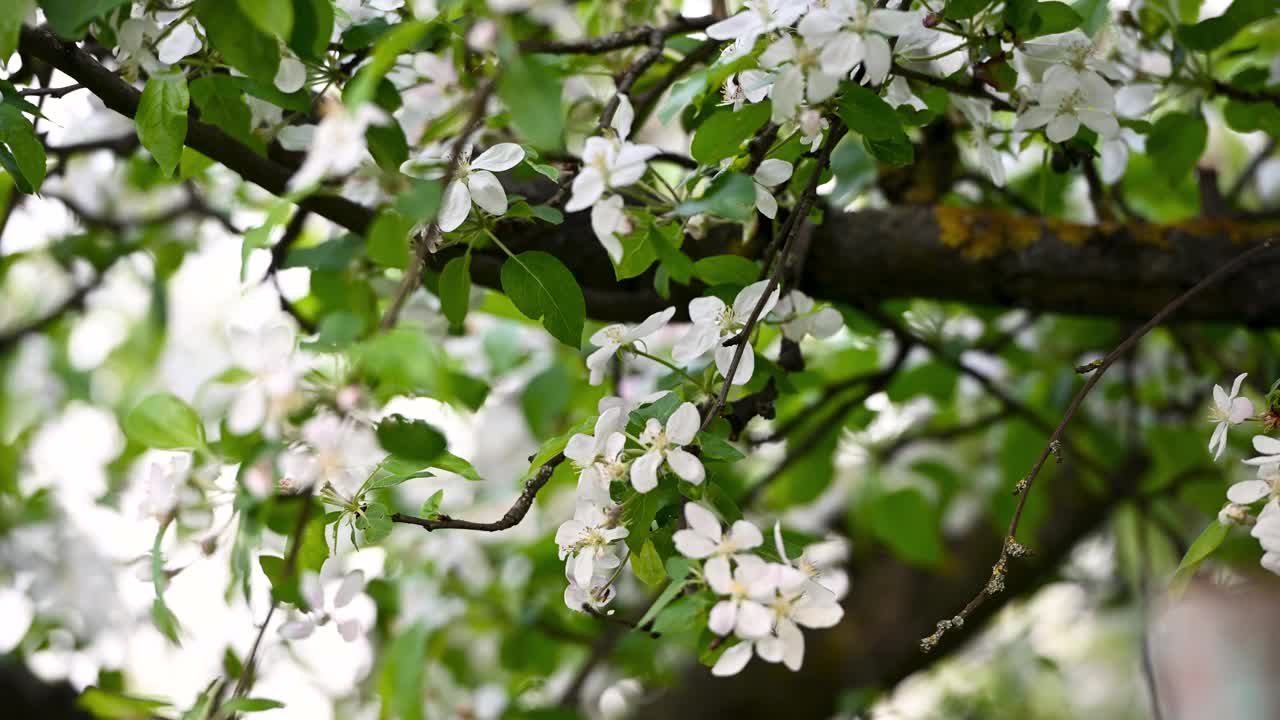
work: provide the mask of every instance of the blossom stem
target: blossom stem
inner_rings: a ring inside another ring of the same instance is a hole
[[[629,351],[634,355],[648,359],[666,367],[675,373],[683,377],[703,391],[707,391],[705,385],[685,370],[675,365],[675,364],[660,357],[632,347]]]

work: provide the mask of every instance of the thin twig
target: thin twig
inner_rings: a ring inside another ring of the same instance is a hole
[[[526,481],[524,489],[503,517],[493,522],[483,523],[453,518],[446,515],[440,515],[434,518],[425,518],[396,512],[391,517],[392,522],[416,525],[428,531],[447,529],[457,529],[490,532],[502,531],[515,526],[521,522],[530,510],[538,492],[546,485],[555,470],[565,459],[564,454],[557,454],[538,469],[533,477]]]
[[[1009,102],[994,95],[987,91],[980,85],[968,85],[908,68],[895,63],[892,68],[893,74],[918,81],[944,89],[954,94],[981,99],[990,102],[994,110],[1016,111],[1015,107]]]
[[[1050,435],[1048,442],[1032,466],[1027,476],[1018,483],[1014,491],[1018,498],[1002,547],[1000,556],[993,568],[989,581],[955,618],[940,622],[936,632],[921,641],[921,648],[927,652],[937,645],[947,630],[958,626],[990,597],[1003,589],[1009,560],[1029,553],[1028,549],[1018,543],[1016,535],[1031,488],[1050,455],[1060,446],[1066,427],[1081,407],[1084,399],[1098,383],[1108,368],[1134,348],[1142,338],[1188,301],[1201,292],[1274,247],[1276,239],[1272,238],[1236,256],[1167,304],[1150,319],[1131,334],[1099,362],[1089,378],[1073,398],[1061,420]]]
[[[50,97],[55,99],[63,97],[68,94],[82,89],[86,86],[80,84],[71,85],[53,88],[31,88],[19,90],[18,95],[28,97]]]
[[[436,235],[440,232],[438,222],[434,218],[427,229],[414,238],[414,252],[402,280],[380,322],[380,328],[386,330],[394,327],[405,304],[421,281],[421,276]],[[471,112],[466,124],[451,146],[449,162],[441,182],[442,193],[446,193],[458,170],[469,138],[479,127],[484,119],[484,113],[489,100],[496,88],[497,73],[486,80],[473,97]]]
[[[1230,205],[1235,205],[1239,200],[1244,190],[1257,174],[1263,164],[1275,151],[1277,147],[1277,138],[1271,137],[1260,152],[1252,158],[1240,175],[1233,183],[1225,195],[1226,202]]]
[[[706,411],[700,430],[705,430],[711,423],[725,404],[744,352],[751,347],[750,336],[762,314],[765,304],[778,287],[782,271],[794,240],[798,233],[815,201],[823,170],[828,163],[835,146],[847,131],[838,119],[833,121],[828,135],[817,158],[815,168],[795,207],[783,225],[780,244],[767,285],[740,332],[722,343],[725,347],[737,345],[725,375],[722,388]]]
[[[588,38],[572,41],[537,41],[524,44],[521,48],[523,52],[532,53],[561,54],[601,54],[625,48],[649,43],[652,35],[656,32],[665,37],[702,30],[717,21],[712,15],[692,18],[680,17],[665,26],[641,26],[609,35]]]

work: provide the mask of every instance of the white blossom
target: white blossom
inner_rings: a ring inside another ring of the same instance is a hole
[[[594,435],[576,434],[569,439],[563,454],[581,470],[578,487],[578,501],[609,503],[609,486],[613,480],[626,478],[629,467],[623,452],[627,437],[623,434],[627,421],[627,413],[622,407],[612,407],[602,411],[594,427]]]
[[[838,623],[843,618],[843,608],[836,600],[834,594],[821,585],[811,580],[804,572],[786,565],[775,567],[778,574],[778,592],[770,607],[774,615],[774,634],[756,641],[755,653],[768,662],[781,662],[793,671],[798,671],[802,665],[804,650],[804,639],[799,627],[816,628],[828,628]]]
[[[239,386],[228,410],[227,427],[235,435],[243,435],[262,427],[267,437],[276,437],[282,420],[297,407],[301,399],[298,390],[302,369],[295,360],[295,337],[293,328],[281,319],[274,319],[252,329],[237,325],[231,326],[228,331],[230,350],[237,367],[249,372],[251,376],[245,383]]]
[[[755,203],[757,210],[770,219],[774,219],[777,213],[778,205],[771,188],[780,185],[785,182],[791,177],[793,170],[793,164],[784,160],[772,158],[763,160],[753,176],[755,191]]]
[[[725,80],[722,90],[722,106],[731,105],[735,112],[741,110],[745,103],[759,103],[768,95],[773,78],[767,73],[757,70],[745,70],[740,73],[731,75]]]
[[[813,299],[798,290],[792,290],[780,299],[770,315],[772,321],[780,324],[784,337],[799,342],[809,335],[819,338],[829,337],[839,330],[844,324],[843,318],[838,311],[829,306],[817,307]]]
[[[311,608],[301,613],[301,617],[282,625],[279,632],[288,639],[302,639],[311,635],[316,628],[333,621],[344,640],[352,643],[366,630],[352,611],[351,603],[364,592],[365,578],[363,571],[357,569],[343,574],[338,558],[329,557],[323,564],[320,573],[306,572],[301,579],[301,595]]]
[[[625,678],[611,685],[602,692],[599,701],[600,714],[603,720],[621,720],[632,715],[636,705],[643,693],[643,688],[639,681],[633,678]]]
[[[814,151],[822,141],[824,133],[829,128],[829,121],[817,110],[813,108],[807,108],[800,111],[797,122],[801,137],[801,143]]]
[[[607,190],[625,187],[637,182],[645,174],[648,160],[659,152],[658,148],[648,145],[634,144],[628,141],[634,119],[634,111],[627,95],[621,94],[611,125],[615,134],[611,137],[593,137],[587,139],[582,154],[582,168],[572,183],[571,196],[565,207],[566,212],[577,212],[592,206],[601,199]]]
[[[1215,460],[1220,458],[1226,446],[1228,430],[1230,426],[1242,423],[1254,415],[1254,406],[1248,398],[1239,397],[1239,390],[1248,373],[1242,373],[1235,378],[1229,395],[1219,384],[1214,386],[1214,404],[1210,412],[1210,420],[1217,423],[1209,443],[1209,449],[1214,455]]]
[[[281,57],[274,82],[276,88],[285,93],[293,93],[302,89],[306,83],[306,66],[294,56],[286,54]]]
[[[714,348],[715,363],[722,376],[727,376],[736,348],[723,345],[723,341],[733,337],[742,331],[755,306],[759,303],[768,285],[768,280],[762,280],[746,287],[738,295],[731,307],[716,297],[699,297],[690,302],[689,311],[692,327],[673,347],[673,358],[678,364],[686,365]],[[754,351],[748,340],[742,354],[738,369],[733,378],[733,384],[745,384],[750,380],[754,369]],[[776,288],[765,301],[760,313],[761,317],[767,315],[777,303],[779,292]]]
[[[615,354],[621,349],[633,347],[641,341],[659,331],[667,325],[675,312],[674,306],[652,314],[638,325],[629,329],[625,324],[613,324],[599,330],[590,337],[589,342],[599,348],[588,356],[586,363],[590,371],[590,384],[598,385],[602,382],[610,361]]]
[[[732,40],[733,43],[726,53],[726,57],[733,57],[749,51],[761,35],[793,24],[807,10],[807,0],[747,0],[742,11],[708,27],[706,33],[708,37],[717,40]]]
[[[301,443],[286,451],[281,460],[284,477],[281,483],[290,489],[298,489],[317,484],[330,486],[336,492],[346,498],[352,498],[382,454],[372,429],[350,418],[341,418],[334,414],[324,413],[310,418],[301,428]]]
[[[699,458],[682,448],[692,442],[699,428],[701,420],[696,407],[691,403],[685,402],[676,409],[664,425],[655,418],[649,418],[640,439],[646,453],[632,463],[631,480],[636,490],[642,494],[649,491],[658,485],[658,473],[664,464],[683,480],[698,485],[705,479],[705,470]]]
[[[624,208],[624,199],[619,195],[612,195],[592,205],[590,218],[593,231],[615,265],[621,262],[625,251],[618,236],[624,236],[632,233],[633,225]]]
[[[765,637],[773,630],[773,619],[766,605],[774,601],[777,584],[776,572],[765,561],[753,554],[738,557],[735,568],[731,573],[728,561],[721,563],[707,562],[704,573],[711,590],[724,597],[709,612],[708,627],[715,633],[722,636],[732,633],[741,639],[752,640]]]
[[[576,580],[572,563],[566,565],[566,578],[568,582],[563,597],[566,607],[577,612],[584,612],[584,606],[597,610],[609,604],[616,595],[616,586],[609,582],[609,577],[602,574],[593,575],[587,583],[580,583]]]
[[[1014,129],[1019,131],[1045,127],[1048,138],[1053,142],[1064,142],[1075,136],[1082,123],[1106,139],[1114,137],[1121,129],[1114,115],[1115,97],[1110,85],[1097,74],[1077,75],[1059,74],[1044,82],[1039,93],[1037,106],[1029,108],[1018,117]]]
[[[153,451],[144,468],[144,496],[142,506],[143,513],[162,522],[171,516],[178,508],[180,496],[180,488],[192,466],[192,455],[187,452],[171,452]]]
[[[1263,435],[1256,435],[1252,440],[1253,446],[1257,452],[1261,453],[1260,456],[1244,460],[1245,463],[1253,465],[1264,465],[1276,463],[1280,463],[1280,439],[1270,437]]]
[[[760,56],[761,65],[776,72],[770,91],[772,102],[772,121],[779,122],[794,119],[801,105],[806,102],[813,104],[824,102],[834,94],[840,82],[839,77],[828,72],[821,66],[815,49],[802,43],[797,43],[792,35],[784,35],[769,46]]]
[[[296,192],[311,187],[326,177],[345,175],[355,170],[367,155],[365,132],[371,124],[384,124],[389,118],[383,111],[371,103],[363,103],[352,111],[339,101],[329,99],[326,103],[322,120],[316,128],[306,158],[301,166],[288,183],[289,192]]]
[[[470,146],[463,149],[453,179],[444,192],[438,222],[440,229],[447,233],[459,227],[469,214],[473,203],[492,215],[500,216],[507,211],[507,198],[504,188],[493,173],[508,170],[520,163],[525,157],[525,151],[516,143],[501,143],[489,148],[474,160],[469,160],[472,150]]]
[[[918,16],[908,12],[878,8],[869,8],[863,0],[831,0],[827,5],[813,10],[799,23],[798,30],[807,43],[819,51],[819,61],[824,72],[837,78],[847,77],[860,62],[864,67],[863,84],[878,85],[884,82],[892,65],[892,53],[887,38],[901,34],[919,23]]]
[[[579,586],[590,586],[592,576],[602,571],[612,571],[620,566],[622,560],[618,557],[616,542],[628,536],[629,531],[617,523],[617,519],[599,505],[588,502],[578,502],[573,518],[565,522],[558,528],[555,539],[558,546],[560,559],[567,560],[567,567],[572,567],[572,577]]]
[[[672,538],[677,551],[691,559],[705,559],[708,573],[714,565],[718,573],[727,574],[731,556],[740,559],[739,554],[763,544],[763,535],[755,525],[745,520],[739,520],[733,523],[727,535],[723,533],[720,522],[711,511],[696,503],[688,502],[684,508],[688,528],[676,531]]]

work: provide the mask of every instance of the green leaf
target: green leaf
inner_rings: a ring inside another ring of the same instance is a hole
[[[645,272],[657,259],[656,251],[650,239],[649,227],[641,227],[629,234],[619,238],[623,248],[623,255],[621,259],[615,266],[615,276],[617,280],[623,280],[639,276]]]
[[[416,178],[410,178],[410,188],[402,192],[396,197],[395,204],[396,210],[419,223],[425,223],[435,218],[441,201],[442,188],[439,180],[427,180]]]
[[[690,216],[701,213],[710,213],[735,222],[745,222],[751,219],[755,211],[755,182],[749,177],[739,172],[726,172],[716,177],[699,199],[684,202],[675,209],[677,213],[684,216]]]
[[[520,401],[524,416],[534,437],[550,436],[560,425],[567,411],[573,395],[573,383],[563,364],[553,362],[547,369],[534,376],[521,394]]]
[[[244,98],[240,85],[230,76],[218,74],[209,74],[191,81],[189,88],[191,99],[199,110],[201,119],[217,126],[231,136],[252,148],[261,154],[265,152],[265,147],[260,139],[252,134],[252,114]]]
[[[550,254],[539,251],[528,251],[511,257],[503,265],[500,274],[501,286],[514,305],[528,318],[541,321],[550,334],[570,347],[579,348],[585,319],[585,301],[582,291],[573,275],[562,262]]]
[[[1206,527],[1188,549],[1178,566],[1171,581],[1171,591],[1176,594],[1182,592],[1194,577],[1200,565],[1223,543],[1230,533],[1230,528],[1214,520]]]
[[[18,190],[27,194],[33,194],[40,188],[46,175],[47,159],[43,145],[35,135],[33,126],[23,115],[21,111],[11,104],[0,104],[0,164],[13,179]]]
[[[667,575],[671,581],[644,615],[637,623],[637,627],[643,627],[654,620],[658,613],[662,612],[684,588],[686,579],[692,569],[692,562],[683,557],[673,556],[666,561]]]
[[[563,117],[561,102],[563,87],[560,75],[551,63],[536,55],[522,55],[514,51],[514,46],[505,36],[499,52],[502,58],[502,73],[498,80],[497,95],[510,111],[512,126],[534,147],[547,150],[559,149],[562,145]]]
[[[136,117],[137,133],[142,145],[150,152],[165,175],[172,176],[179,162],[186,137],[188,121],[187,116],[190,98],[185,76],[178,72],[154,75],[148,80],[142,94]]]
[[[662,124],[667,124],[695,99],[701,95],[707,89],[709,72],[706,68],[700,68],[673,84],[671,90],[662,106],[658,111],[657,115]]]
[[[718,255],[700,259],[693,264],[695,276],[709,286],[726,284],[744,286],[751,284],[759,278],[760,268],[757,262],[741,256],[733,255]]]
[[[1146,153],[1155,164],[1156,168],[1171,184],[1175,184],[1187,176],[1196,165],[1207,144],[1208,126],[1199,112],[1180,113],[1176,112],[1161,116],[1155,123],[1147,140]]]
[[[461,331],[469,308],[471,286],[470,263],[470,253],[451,259],[442,270],[438,281],[437,290],[443,313],[449,321],[451,330]]]
[[[1072,9],[1083,18],[1082,28],[1091,38],[1098,32],[1110,17],[1109,6],[1107,0],[1076,0],[1072,5]]]
[[[270,582],[274,599],[280,602],[288,603],[300,608],[307,607],[307,603],[303,599],[300,592],[297,574],[286,572],[286,562],[283,557],[268,555],[260,555],[258,559],[260,567]]]
[[[377,87],[394,65],[398,57],[418,43],[426,33],[428,24],[418,21],[410,21],[397,24],[379,38],[372,54],[370,61],[363,65],[354,78],[344,89],[344,101],[349,107],[353,108],[374,98]]]
[[[734,446],[724,439],[708,432],[699,434],[699,443],[701,450],[700,457],[704,460],[734,462],[742,459],[746,456]]]
[[[377,681],[379,694],[382,699],[382,710],[387,716],[404,720],[424,720],[424,705],[423,698],[429,631],[422,623],[415,623],[406,630],[393,635],[383,656]]]
[[[1065,32],[1079,26],[1083,22],[1083,18],[1069,6],[1061,2],[1037,2],[1033,0],[1008,0],[1005,9],[1005,21],[1019,38],[1025,40],[1040,36]]]
[[[326,52],[334,25],[334,12],[332,0],[293,0],[293,30],[289,38],[289,46],[299,57],[310,60],[320,60]]]
[[[294,8],[292,0],[238,0],[240,10],[252,23],[256,28],[267,34],[277,36],[281,38],[289,38],[292,32],[294,20]]]
[[[1203,51],[1211,51],[1221,46],[1250,24],[1268,17],[1275,17],[1280,7],[1272,0],[1235,0],[1223,14],[1197,23],[1180,25],[1177,29],[1176,35],[1181,44],[1190,50]]]
[[[902,560],[919,566],[932,567],[941,563],[945,553],[940,532],[941,518],[939,511],[920,491],[910,488],[904,488],[879,495],[871,501],[867,513],[868,520],[872,534],[891,549]]]
[[[40,0],[39,5],[44,12],[51,28],[59,35],[67,39],[76,40],[81,38],[91,22],[116,8],[129,2],[129,0]],[[5,7],[0,15],[6,15],[17,12],[17,8]],[[18,21],[25,19],[25,13],[18,13]]]
[[[237,697],[230,700],[221,707],[219,712],[228,717],[237,712],[250,713],[282,708],[284,704],[278,701],[262,698]]]
[[[701,616],[706,608],[706,598],[695,595],[689,595],[674,601],[655,617],[653,625],[653,631],[661,634],[672,634],[685,632],[696,629],[701,623]]]
[[[683,229],[675,224],[669,224],[665,227],[661,228],[655,225],[650,228],[650,242],[662,266],[677,283],[687,284],[695,273],[695,263],[678,247],[683,239]],[[669,240],[667,234],[672,235]]]
[[[482,480],[481,476],[470,462],[462,458],[447,452],[443,452],[431,462],[431,467],[436,468],[457,474],[468,480],[478,482]]]
[[[130,720],[141,717],[154,717],[157,711],[170,707],[170,703],[160,700],[126,695],[90,686],[76,700],[76,705],[98,718],[110,720]]]
[[[0,57],[7,59],[15,52],[18,46],[20,30],[24,21],[36,7],[35,0],[6,0],[3,8],[0,12]]]
[[[392,119],[386,124],[369,126],[365,132],[368,149],[378,166],[387,172],[398,172],[400,167],[409,157],[409,148],[407,139],[399,122]]]
[[[425,518],[430,519],[435,519],[439,513],[439,509],[443,499],[443,489],[439,489],[432,494],[423,504],[420,509],[420,515]]]
[[[379,443],[386,451],[399,457],[427,463],[436,459],[447,447],[446,438],[440,431],[425,421],[407,418],[395,413],[379,422],[376,431]]]
[[[223,56],[227,62],[250,77],[269,85],[273,85],[280,58],[278,40],[271,35],[260,31],[242,11],[238,3],[227,0],[204,0],[197,6],[196,15],[205,29],[210,42]]]
[[[168,640],[176,646],[180,646],[181,625],[178,619],[161,598],[157,597],[153,601],[151,612],[153,624]]]
[[[938,362],[929,361],[915,366],[896,374],[887,389],[888,398],[895,402],[904,402],[914,397],[922,395],[930,397],[943,406],[949,404],[960,376],[954,368]]]
[[[735,113],[731,107],[718,109],[695,131],[691,146],[691,153],[694,159],[703,164],[713,164],[737,154],[743,142],[752,137],[769,120],[771,109],[771,102],[762,102],[745,106]]]
[[[864,147],[873,156],[882,162],[897,167],[904,167],[911,164],[914,159],[914,146],[905,134],[885,140],[874,140],[868,137],[863,138]]]
[[[145,398],[126,415],[123,424],[123,430],[129,439],[144,446],[157,449],[189,449],[201,447],[204,443],[204,431],[200,418],[193,409],[177,397],[170,394],[156,394]]]
[[[414,225],[413,220],[402,215],[394,210],[384,210],[377,215],[368,231],[367,253],[370,259],[385,267],[405,268],[409,265],[410,253],[409,237]]]
[[[905,132],[900,118],[895,109],[873,91],[861,85],[853,83],[845,83],[844,89],[839,98],[838,113],[840,117],[850,129],[873,141],[889,141],[899,138],[905,138]]]
[[[961,20],[970,18],[974,16],[991,4],[992,0],[948,0],[944,9],[943,14],[946,18],[954,20]]]
[[[666,574],[662,559],[652,541],[646,539],[639,553],[631,554],[631,563],[632,571],[640,581],[651,587],[655,587],[666,580]]]

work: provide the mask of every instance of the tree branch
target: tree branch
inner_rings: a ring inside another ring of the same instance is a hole
[[[537,41],[524,44],[521,49],[528,53],[569,54],[601,54],[624,48],[648,44],[652,35],[656,33],[664,39],[670,36],[702,30],[718,21],[712,15],[691,18],[679,17],[665,26],[640,26],[609,35],[585,38],[581,40],[569,41]]]
[[[452,518],[446,515],[440,515],[435,518],[426,518],[400,513],[392,514],[392,522],[416,525],[428,531],[447,529],[455,529],[494,532],[505,530],[518,525],[528,513],[538,493],[546,484],[556,469],[565,459],[562,453],[555,456],[539,467],[534,476],[526,481],[524,489],[503,517],[493,522],[482,523]]]

